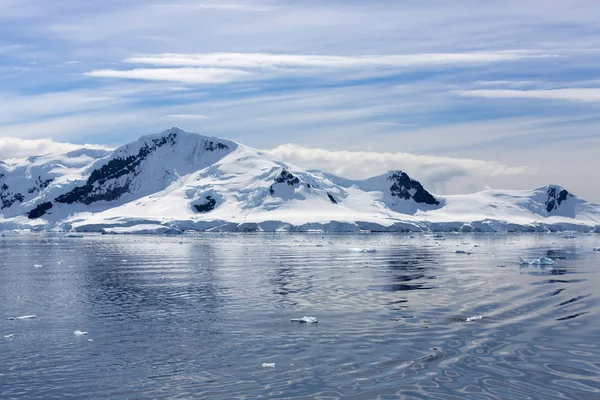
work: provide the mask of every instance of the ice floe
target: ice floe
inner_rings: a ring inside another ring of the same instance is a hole
[[[35,315],[24,315],[26,316],[12,317],[8,317],[7,320],[22,320],[35,319],[38,317]]]
[[[468,317],[466,318],[466,322],[471,322],[475,321],[480,320],[484,317],[480,315],[478,316]]]
[[[363,253],[376,253],[376,249],[368,248],[353,248],[349,250],[350,252]]]
[[[9,335],[4,335],[4,338],[13,338],[14,336],[14,334],[7,334]]]
[[[554,265],[557,263],[551,259],[544,257],[539,257],[541,258],[531,260],[529,261],[519,257],[519,261],[521,265]]]
[[[308,323],[318,323],[318,319],[315,317],[303,316],[305,317],[299,318],[294,318],[290,320],[291,322]]]
[[[265,368],[275,368],[275,363],[262,363],[262,367]]]
[[[80,331],[81,330],[77,330],[73,331],[73,333],[75,336],[83,336],[88,335],[88,332]]]

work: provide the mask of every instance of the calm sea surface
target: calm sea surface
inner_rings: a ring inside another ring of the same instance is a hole
[[[262,398],[377,399],[600,399],[600,251],[600,236],[522,235],[444,235],[444,239],[425,235],[213,234],[176,236],[92,236],[10,235],[0,238],[0,398],[37,399],[65,398],[124,399],[158,398],[247,399]],[[517,258],[538,258],[544,256],[557,261],[552,266],[523,266]],[[291,323],[290,318],[318,317],[318,324]],[[375,252],[359,252],[355,249],[371,249]],[[11,319],[31,315],[37,318]]]

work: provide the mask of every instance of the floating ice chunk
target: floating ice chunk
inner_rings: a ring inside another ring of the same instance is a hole
[[[262,363],[262,367],[265,368],[275,368],[275,363]]]
[[[12,317],[8,317],[7,320],[24,320],[31,319],[35,319],[38,317],[35,315],[24,315],[26,316]]]
[[[303,316],[305,317],[299,318],[294,318],[289,321],[295,322],[304,323],[318,323],[318,319],[315,317]]]
[[[519,261],[521,265],[553,265],[557,264],[551,259],[544,257],[540,257],[540,258],[529,261],[519,257]]]
[[[469,255],[473,253],[462,250],[456,250],[456,252],[454,253],[459,254],[465,254]]]
[[[68,233],[64,235],[66,236],[64,237],[77,238],[83,238],[83,234],[73,233]]]
[[[88,335],[88,332],[80,331],[81,330],[77,330],[73,331],[73,333],[75,336],[83,336]]]
[[[466,322],[471,322],[475,321],[480,320],[484,317],[480,315],[478,316],[468,317],[466,318]]]
[[[40,268],[43,266],[40,264],[34,264],[34,268]]]
[[[14,334],[7,334],[9,335],[4,335],[4,338],[13,338],[14,336]]]
[[[365,253],[376,253],[376,249],[368,248],[353,248],[349,250],[350,252]]]

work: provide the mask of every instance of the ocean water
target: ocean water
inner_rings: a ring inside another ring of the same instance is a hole
[[[355,234],[351,235],[293,234],[208,234],[175,236],[94,236],[10,235],[0,238],[0,399],[93,399],[187,398],[218,399],[307,398],[332,399],[600,399],[600,263],[600,236],[522,235],[455,235]],[[518,258],[532,259],[546,257],[555,261],[555,265],[521,265]],[[316,316],[318,323],[297,323],[290,319]]]

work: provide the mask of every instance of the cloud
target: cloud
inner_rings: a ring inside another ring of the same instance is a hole
[[[418,67],[448,65],[475,65],[520,60],[520,59],[554,57],[554,55],[537,51],[523,50],[506,50],[504,51],[488,51],[464,53],[437,53],[390,55],[341,56],[329,55],[310,55],[255,53],[226,53],[184,54],[170,53],[150,55],[145,55],[128,58],[124,62],[160,66],[250,68],[342,68],[393,67]]]
[[[109,149],[108,147],[97,145],[80,145],[68,143],[57,142],[50,139],[24,139],[12,137],[0,137],[0,160],[24,158],[31,156],[37,156],[47,154],[57,154],[64,153],[79,149],[83,147],[94,149]]]
[[[337,175],[354,179],[362,179],[382,174],[390,170],[403,170],[432,190],[443,194],[460,193],[478,190],[482,190],[487,183],[494,178],[536,173],[535,169],[525,166],[512,166],[492,161],[433,156],[404,153],[357,151],[336,151],[314,148],[309,148],[291,144],[285,144],[265,152],[286,161],[304,168],[323,170]]]
[[[460,95],[468,97],[479,97],[491,99],[537,99],[560,100],[579,102],[600,102],[600,88],[565,88],[561,89],[535,90],[515,90],[511,89],[485,90],[472,90],[454,91]]]
[[[247,78],[252,75],[250,72],[239,70],[211,68],[159,68],[155,69],[115,70],[111,69],[95,70],[84,74],[91,77],[110,78],[116,78],[138,80],[160,81],[177,82],[193,84],[214,84],[227,83],[236,80]]]
[[[471,66],[533,58],[555,57],[539,51],[521,50],[495,51],[463,53],[435,53],[392,55],[341,56],[329,55],[313,55],[258,53],[222,53],[188,54],[169,53],[137,56],[125,59],[125,63],[147,65],[157,68],[139,68],[119,70],[113,69],[94,70],[84,74],[93,77],[177,82],[192,84],[224,84],[242,80],[268,78],[275,76],[290,76],[306,74],[324,73],[341,70],[362,72],[362,75],[346,75],[347,80],[365,76],[364,72],[371,76],[399,69],[421,68],[438,66],[449,67]]]
[[[171,114],[166,116],[166,117],[175,119],[194,120],[207,119],[208,117],[204,115],[192,114]]]
[[[159,8],[193,10],[213,10],[234,11],[253,12],[270,11],[274,9],[273,7],[266,6],[232,3],[183,3],[179,4],[153,4],[148,7]]]

